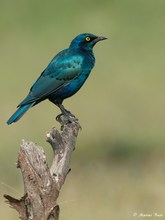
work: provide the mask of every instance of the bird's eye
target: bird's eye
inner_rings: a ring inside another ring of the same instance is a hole
[[[86,41],[88,42],[92,39],[89,37],[90,36],[86,37]]]

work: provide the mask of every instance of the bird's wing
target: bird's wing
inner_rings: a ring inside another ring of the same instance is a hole
[[[48,66],[43,72],[37,80],[32,86],[28,95],[19,105],[20,106],[36,101],[38,101],[44,99],[50,94],[54,92],[58,89],[64,85],[66,85],[79,76],[82,72],[82,64],[83,60],[81,56],[72,56],[66,58],[59,62],[58,63],[53,60],[51,62]]]

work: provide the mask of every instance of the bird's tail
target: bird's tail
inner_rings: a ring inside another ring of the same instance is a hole
[[[7,122],[8,125],[13,123],[14,122],[18,121],[26,112],[28,109],[32,107],[35,103],[35,102],[31,103],[18,107],[20,108],[11,116]]]

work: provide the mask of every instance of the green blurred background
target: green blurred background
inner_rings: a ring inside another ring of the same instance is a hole
[[[68,177],[60,195],[59,202],[61,209],[61,220],[97,220],[104,219],[127,220],[136,219],[133,214],[148,213],[153,215],[152,219],[159,219],[152,214],[156,212],[164,216],[160,219],[165,219],[165,130],[165,26],[165,0],[92,0],[88,1],[72,0],[50,0],[46,1],[32,0],[0,0],[0,70],[1,74],[0,87],[1,108],[0,127],[1,138],[0,159],[0,219],[13,220],[19,219],[17,213],[8,207],[4,202],[3,194],[8,194],[20,198],[23,194],[23,185],[20,170],[16,170],[16,161],[20,143],[22,139],[31,140],[44,147],[50,164],[52,157],[51,149],[45,141],[46,132],[54,126],[60,127],[54,119],[59,112],[58,108],[46,101],[32,109],[17,123],[10,126],[6,126],[6,121],[15,110],[17,105],[27,94],[31,85],[55,54],[68,46],[72,38],[79,33],[88,32],[109,37],[106,41],[100,43],[94,48],[96,59],[96,65],[84,87],[74,96],[64,102],[66,107],[72,111],[79,119],[83,129],[80,133],[77,142],[77,147],[72,160],[72,171]]]

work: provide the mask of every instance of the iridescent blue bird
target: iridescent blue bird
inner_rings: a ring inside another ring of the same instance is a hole
[[[73,39],[68,49],[66,49],[58,53],[52,60],[36,81],[32,86],[29,93],[25,99],[18,105],[18,109],[10,118],[7,122],[7,125],[17,121],[24,115],[26,111],[40,102],[46,99],[48,99],[56,105],[61,109],[62,114],[67,115],[69,114],[69,111],[65,109],[62,104],[63,100],[75,94],[81,87],[84,83],[88,77],[93,67],[94,67],[95,59],[93,52],[93,46],[98,42],[108,38],[101,36],[97,36],[89,33],[85,33],[79,35]]]

